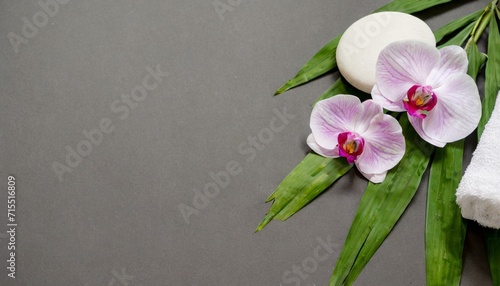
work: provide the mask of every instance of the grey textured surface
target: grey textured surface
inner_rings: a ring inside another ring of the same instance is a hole
[[[38,1],[0,1],[0,190],[0,229],[5,235],[7,220],[7,174],[17,178],[17,278],[10,279],[4,266],[0,276],[1,285],[326,285],[348,231],[366,182],[357,172],[350,172],[319,198],[286,222],[273,222],[259,234],[252,233],[270,206],[263,201],[308,151],[305,140],[309,132],[310,105],[334,80],[336,75],[329,75],[277,98],[271,94],[298,70],[302,64],[329,40],[344,30],[353,22],[386,2],[351,0],[271,1],[231,0],[210,1],[108,0],[73,0],[54,8],[45,25]],[[358,279],[356,285],[425,285],[424,245],[425,189],[421,188],[400,221]],[[463,285],[491,285],[480,231],[472,226],[466,245]],[[204,202],[197,202],[199,209],[185,221],[179,207],[183,204],[194,208],[195,193],[214,181],[211,175],[227,168],[235,171],[224,188]],[[421,14],[433,29],[455,18],[483,7],[488,1],[473,1],[438,16]],[[22,36],[24,16],[32,23],[34,14],[42,27],[24,32],[31,37],[19,45],[17,54],[8,37],[9,32]],[[79,147],[87,155],[78,160],[70,155],[73,166],[64,170],[60,181],[53,168],[54,162],[65,164],[68,148],[75,149]],[[271,136],[259,151],[246,143],[259,133]],[[312,267],[302,277],[286,272],[303,263]],[[311,259],[319,245],[328,258],[315,266]],[[264,134],[272,121],[285,122],[283,131]],[[7,241],[4,234],[0,239],[0,260],[6,265]],[[86,145],[84,131],[95,132],[91,151]],[[213,3],[225,3],[227,11],[218,13]],[[284,110],[291,116],[284,121],[275,114]],[[169,75],[147,76],[158,68]],[[141,97],[143,81],[148,88],[146,97]],[[123,96],[137,91],[136,100]],[[320,241],[331,242],[329,252]]]

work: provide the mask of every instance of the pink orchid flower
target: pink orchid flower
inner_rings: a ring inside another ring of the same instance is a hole
[[[438,147],[443,147],[448,143],[462,139],[472,133],[477,126],[481,116],[481,104],[478,89],[474,80],[467,73],[468,60],[464,50],[458,46],[448,46],[439,50],[433,46],[417,41],[399,41],[391,44],[384,48],[379,55],[376,67],[376,83],[372,90],[372,98],[384,108],[391,111],[406,111],[412,125],[418,134],[426,141]]]
[[[369,180],[374,183],[381,183],[385,178],[387,171],[395,166],[403,157],[405,150],[405,143],[401,127],[395,118],[383,113],[382,107],[372,100],[361,101],[353,95],[338,95],[318,102],[312,110],[310,125],[312,132],[306,140],[311,149],[320,155],[333,158],[344,157],[350,164],[354,163],[360,172]]]

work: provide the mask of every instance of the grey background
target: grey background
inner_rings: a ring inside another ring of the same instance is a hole
[[[357,172],[351,171],[318,199],[285,222],[273,222],[259,234],[252,233],[270,206],[264,200],[308,151],[305,140],[309,132],[310,105],[336,79],[337,74],[329,75],[278,97],[272,97],[273,92],[287,80],[323,45],[359,18],[387,2],[383,0],[232,1],[232,9],[219,15],[211,1],[75,0],[60,6],[58,11],[16,54],[7,36],[10,31],[21,36],[22,17],[30,19],[41,9],[36,1],[0,1],[0,187],[0,230],[5,234],[7,221],[7,174],[16,176],[18,189],[17,204],[17,279],[8,279],[5,267],[0,273],[0,285],[283,285],[282,275],[314,254],[319,239],[332,239],[335,251],[299,285],[326,285],[350,226],[366,182]],[[357,280],[356,285],[425,285],[424,243],[425,188],[421,188],[400,221]],[[84,137],[82,131],[97,128],[102,118],[110,118],[114,127],[81,163],[59,181],[51,165],[55,161],[64,163],[67,145],[74,149]],[[193,205],[194,191],[213,181],[209,174],[225,169],[226,163],[235,160],[243,169],[196,215],[190,216],[188,225],[179,211],[179,204]],[[491,285],[480,229],[472,225],[466,243],[463,285]],[[147,66],[157,67],[170,74],[122,120],[110,107],[111,103],[141,84]],[[267,127],[275,116],[274,107],[296,116],[250,161],[238,151],[238,146]],[[457,9],[447,4],[440,9],[441,15],[419,14],[434,29],[457,17],[484,7],[489,1],[462,2]],[[7,260],[7,242],[4,235],[0,240],[0,261]]]

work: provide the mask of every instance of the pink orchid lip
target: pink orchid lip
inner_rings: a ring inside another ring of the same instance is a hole
[[[433,90],[431,86],[413,85],[407,92],[407,96],[403,101],[404,107],[411,116],[415,116],[422,119],[426,118],[428,112],[434,108],[437,103],[437,97]]]
[[[351,164],[356,160],[358,156],[362,154],[364,147],[364,139],[359,134],[352,132],[343,132],[338,135],[338,144],[339,156],[346,158],[349,164]]]

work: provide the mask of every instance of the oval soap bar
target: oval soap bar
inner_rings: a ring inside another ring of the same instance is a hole
[[[382,12],[369,15],[358,20],[349,27],[342,36],[339,42],[336,53],[336,58],[339,70],[346,80],[355,87],[367,93],[371,93],[372,88],[375,83],[375,75],[377,58],[382,49],[391,43],[403,40],[416,40],[424,42],[434,46],[436,45],[434,34],[428,25],[418,18],[408,14],[397,12]]]

